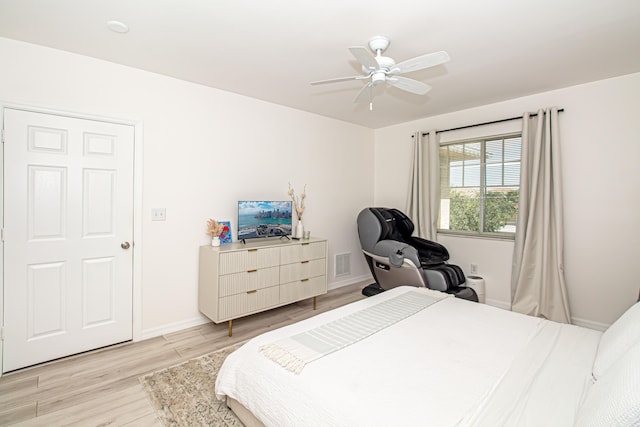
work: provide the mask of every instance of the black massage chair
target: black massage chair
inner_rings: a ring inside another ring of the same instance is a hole
[[[379,208],[366,208],[359,213],[357,220],[359,238],[365,258],[376,282],[363,290],[363,294],[370,295],[401,285],[424,287],[449,293],[464,299],[477,302],[478,296],[474,290],[465,286],[465,275],[459,266],[445,263],[449,258],[449,253],[445,247],[435,242],[412,236],[414,229],[413,222],[403,213],[397,209]]]

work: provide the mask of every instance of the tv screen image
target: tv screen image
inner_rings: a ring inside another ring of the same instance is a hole
[[[238,201],[238,240],[257,238],[277,237],[288,236],[292,233],[292,201]]]

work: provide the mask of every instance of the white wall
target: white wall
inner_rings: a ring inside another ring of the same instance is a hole
[[[208,242],[203,230],[208,217],[235,221],[237,199],[285,198],[289,180],[299,192],[306,182],[308,195],[305,222],[314,235],[330,238],[330,288],[369,276],[361,253],[354,224],[358,211],[374,204],[405,208],[411,135],[414,131],[458,126],[509,117],[550,105],[563,107],[561,130],[565,179],[566,272],[572,313],[576,321],[598,327],[611,322],[636,299],[640,284],[634,272],[640,234],[636,221],[640,205],[640,193],[634,186],[640,179],[639,109],[640,73],[429,118],[375,131],[206,87],[81,56],[0,38],[0,54],[4,60],[0,72],[0,101],[72,112],[137,121],[144,127],[142,202],[142,329],[145,336],[204,320],[197,310],[197,247]],[[439,237],[452,253],[452,261],[468,271],[471,261],[480,264],[480,274],[487,279],[487,299],[497,305],[509,305],[509,282],[512,242]],[[352,275],[338,280],[333,275],[333,254],[351,251]],[[167,222],[150,222],[150,209],[158,206],[167,208]]]
[[[406,201],[412,132],[433,129],[444,129],[521,115],[525,111],[535,111],[539,108],[557,106],[566,109],[560,116],[561,149],[564,184],[565,270],[572,316],[575,323],[601,328],[613,321],[637,299],[640,286],[636,265],[640,256],[640,227],[638,223],[640,208],[640,192],[637,187],[640,180],[640,106],[640,73],[620,77],[538,94],[499,103],[428,118],[375,131],[375,205],[405,207]],[[497,305],[510,305],[509,285],[513,242],[445,236],[439,235],[438,240],[450,250],[452,262],[461,265],[468,275],[471,261],[480,264],[479,274],[487,280],[487,299]],[[482,128],[474,128],[478,132],[483,132]]]
[[[204,321],[197,308],[198,248],[210,240],[204,233],[207,217],[230,221],[236,227],[236,206],[239,199],[287,199],[288,181],[300,192],[307,183],[305,223],[312,234],[329,238],[329,286],[333,287],[367,277],[369,273],[360,251],[355,222],[358,212],[373,201],[373,130],[218,90],[86,57],[0,38],[0,57],[4,58],[0,73],[0,101],[71,112],[136,121],[143,125],[142,242],[142,337]],[[352,252],[352,275],[335,280],[333,267],[334,253]],[[151,208],[166,207],[167,221],[151,222]]]

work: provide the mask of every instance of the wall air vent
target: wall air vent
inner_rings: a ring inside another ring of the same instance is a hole
[[[351,266],[350,262],[351,252],[346,252],[344,253],[340,253],[335,255],[335,277],[346,276],[351,274]]]

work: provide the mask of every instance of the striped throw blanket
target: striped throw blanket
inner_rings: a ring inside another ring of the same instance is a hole
[[[294,373],[299,374],[306,364],[353,344],[418,312],[449,295],[425,289],[418,288],[350,314],[305,332],[264,345],[260,349],[265,356]]]

